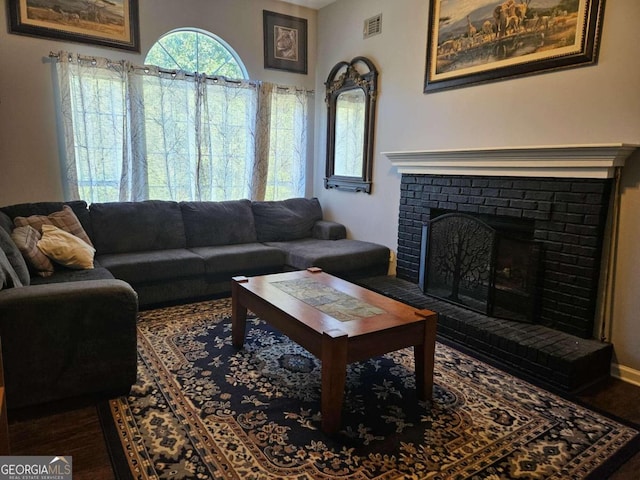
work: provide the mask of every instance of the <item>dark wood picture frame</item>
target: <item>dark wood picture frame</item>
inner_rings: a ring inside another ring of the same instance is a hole
[[[10,33],[21,34],[58,40],[85,43],[140,52],[138,0],[122,0],[122,2],[102,2],[95,0],[80,2],[69,0],[50,1],[46,0],[8,0],[10,21]]]
[[[605,0],[557,0],[552,4],[545,2],[545,7],[536,6],[535,0],[478,0],[473,11],[463,11],[464,0],[453,0],[443,7],[443,0],[433,0],[430,6],[424,90],[427,93],[526,75],[597,63],[603,13]]]
[[[274,12],[263,10],[264,59],[264,68],[282,70],[303,74],[307,74],[308,69],[307,62],[307,47],[308,43],[307,32],[307,19],[295,17]]]

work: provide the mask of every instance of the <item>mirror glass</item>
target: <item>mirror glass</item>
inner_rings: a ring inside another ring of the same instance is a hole
[[[350,62],[340,62],[333,67],[325,83],[326,88],[327,120],[327,151],[326,174],[324,181],[326,189],[334,188],[357,192],[371,193],[372,179],[373,138],[375,129],[375,105],[377,93],[377,71],[373,63],[365,57],[356,57]]]
[[[336,118],[335,125],[336,133],[335,142],[334,175],[359,177],[362,175],[365,131],[365,92],[359,89],[342,92],[338,96],[336,102]]]

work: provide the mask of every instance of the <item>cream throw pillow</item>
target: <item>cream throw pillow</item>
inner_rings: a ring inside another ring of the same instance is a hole
[[[37,246],[45,255],[56,262],[70,268],[77,269],[90,269],[94,268],[93,262],[95,249],[78,237],[52,225],[43,224],[42,227],[42,238],[38,241]]]

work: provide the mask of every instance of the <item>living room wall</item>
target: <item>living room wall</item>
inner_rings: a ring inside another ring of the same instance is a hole
[[[640,65],[634,60],[640,57],[640,42],[635,42],[640,3],[635,0],[606,2],[599,64],[425,95],[423,91],[429,2],[418,0],[339,0],[319,11],[317,64],[315,193],[320,199],[324,209],[333,219],[345,223],[353,237],[383,243],[395,251],[397,244],[397,227],[400,190],[400,176],[381,152],[385,151],[607,143],[640,144]],[[323,189],[326,130],[325,110],[322,101],[323,82],[334,64],[360,55],[367,56],[379,67],[380,76],[372,195]],[[640,155],[635,154],[623,169],[618,261],[615,267],[615,301],[609,338],[615,345],[613,373],[640,385],[640,296],[637,292],[640,276],[640,192]],[[382,34],[364,40],[362,33],[364,20],[382,12]]]
[[[63,194],[60,179],[58,144],[55,117],[52,75],[53,70],[48,58],[49,51],[65,50],[85,55],[97,55],[115,60],[126,59],[141,65],[149,49],[160,36],[176,28],[195,27],[214,33],[226,41],[238,54],[245,64],[251,79],[268,81],[284,85],[293,85],[313,89],[315,85],[316,11],[274,0],[253,0],[249,1],[227,0],[139,0],[141,54],[134,54],[127,51],[18,35],[8,33],[7,1],[0,10],[0,23],[6,26],[0,30],[0,143],[0,205],[24,202],[62,199]],[[263,9],[308,19],[308,75],[263,69]]]

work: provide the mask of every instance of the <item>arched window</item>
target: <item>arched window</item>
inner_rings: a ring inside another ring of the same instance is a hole
[[[237,54],[224,40],[209,32],[193,29],[178,29],[163,35],[150,49],[145,59],[145,64],[153,65],[172,70],[203,73],[212,76],[222,76],[234,79],[248,79],[247,70]]]

